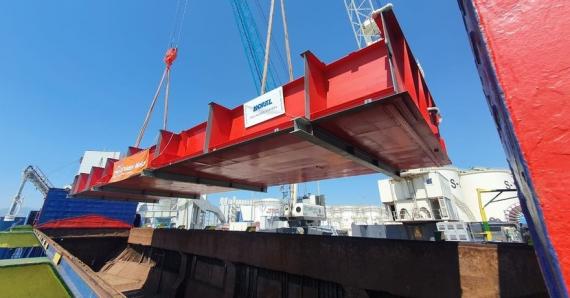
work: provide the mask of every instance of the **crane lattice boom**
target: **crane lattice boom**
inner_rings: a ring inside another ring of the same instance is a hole
[[[351,25],[358,47],[358,48],[362,48],[375,42],[381,38],[379,34],[378,29],[375,23],[372,19],[371,16],[375,9],[372,0],[344,0],[345,5]]]
[[[25,185],[27,181],[31,182],[39,192],[41,192],[44,197],[46,196],[50,188],[53,188],[53,186],[44,173],[37,167],[29,165],[29,166],[25,168],[22,174],[22,180],[18,191],[16,195],[13,199],[7,214],[4,219],[5,221],[9,221],[13,220],[19,212],[23,202],[22,192]]]

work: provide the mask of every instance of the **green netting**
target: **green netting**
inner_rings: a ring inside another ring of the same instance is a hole
[[[40,246],[40,244],[34,233],[30,232],[0,232],[0,248],[8,248],[27,247],[31,247]]]
[[[0,287],[2,297],[72,297],[49,264],[34,264],[30,265],[20,265],[4,267],[0,267]]]

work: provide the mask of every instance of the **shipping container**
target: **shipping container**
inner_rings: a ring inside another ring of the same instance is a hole
[[[40,228],[48,226],[53,227],[57,227],[59,223],[65,223],[67,228],[72,227],[83,228],[94,227],[92,223],[96,222],[99,227],[131,227],[135,219],[137,202],[113,201],[99,199],[75,198],[68,197],[69,191],[65,189],[53,188],[48,191],[38,218],[35,225]]]

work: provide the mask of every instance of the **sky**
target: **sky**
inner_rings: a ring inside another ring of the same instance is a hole
[[[107,0],[91,1],[66,0],[55,1],[0,1],[0,209],[8,206],[20,183],[22,170],[29,164],[39,166],[57,188],[71,183],[79,165],[79,159],[85,150],[125,151],[135,140],[163,70],[163,55],[168,46],[176,9],[176,1]],[[393,1],[396,15],[414,54],[423,68],[428,86],[443,116],[441,129],[453,165],[463,168],[478,166],[503,168],[507,166],[502,148],[484,97],[457,3],[453,0],[439,1],[403,1]],[[173,67],[170,96],[169,131],[180,131],[206,120],[209,101],[233,108],[257,95],[243,50],[229,0],[198,1],[190,0],[179,44],[179,56]],[[303,66],[300,54],[309,49],[327,64],[358,48],[342,0],[286,0],[289,33],[295,78],[302,75]],[[318,186],[321,193],[326,195],[328,204],[380,204],[376,180],[386,178],[379,174],[321,181]],[[243,198],[281,197],[278,188],[271,188],[268,193],[234,192],[208,196],[215,203],[222,195]],[[155,142],[161,124],[162,110],[157,108],[142,145],[148,146]],[[40,208],[43,197],[29,184],[24,191],[24,206]],[[275,43],[280,43],[282,38],[280,18],[275,18]],[[299,187],[301,192],[317,193],[317,183],[308,183]],[[257,1],[266,8],[267,0],[249,0],[253,10]],[[274,65],[284,75],[283,63],[276,59]]]

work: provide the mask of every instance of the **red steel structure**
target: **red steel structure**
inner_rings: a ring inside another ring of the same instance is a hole
[[[208,120],[180,133],[161,131],[159,140],[156,145],[146,149],[130,148],[127,157],[118,161],[110,159],[105,168],[93,168],[90,174],[83,174],[76,177],[72,191],[76,196],[143,201],[152,201],[164,197],[196,198],[200,194],[240,189],[263,191],[269,186],[367,174],[380,172],[392,176],[398,176],[401,170],[423,167],[445,165],[450,163],[439,129],[439,113],[420,70],[390,6],[373,15],[384,39],[329,64],[322,63],[312,52],[302,53],[305,63],[305,75],[282,86],[285,113],[252,126],[244,126],[244,107],[228,108],[211,102]]]
[[[567,291],[570,279],[570,240],[568,236],[570,229],[570,203],[568,199],[570,175],[570,133],[570,101],[570,5],[565,0],[535,1],[506,0],[502,1],[462,0],[460,6],[473,50],[485,93],[518,187],[522,209],[526,217],[544,278],[552,297],[568,297]]]

